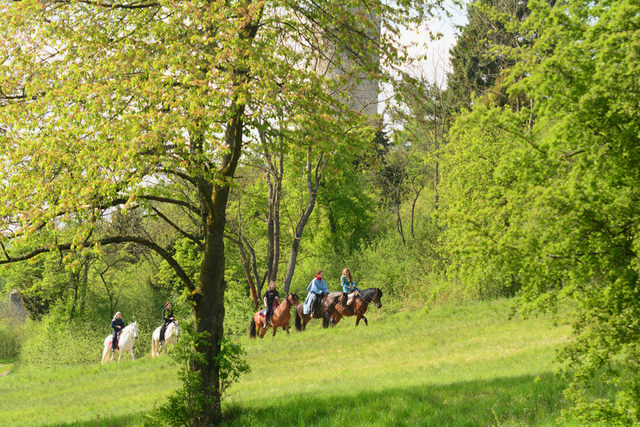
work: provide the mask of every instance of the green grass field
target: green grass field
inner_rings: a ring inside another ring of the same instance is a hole
[[[316,319],[304,333],[293,331],[288,337],[281,329],[275,337],[268,335],[262,340],[241,339],[253,371],[231,388],[223,407],[228,426],[519,426],[556,426],[562,409],[569,407],[561,392],[565,384],[553,376],[551,362],[557,349],[567,340],[568,326],[554,326],[550,319],[508,320],[509,301],[496,302],[443,306],[428,312],[387,313],[373,308],[369,315],[369,326],[354,327],[354,318],[346,318],[335,328],[323,330]],[[176,368],[163,359],[140,358],[133,364],[128,355],[121,364],[87,366],[39,369],[17,365],[8,375],[0,378],[0,419],[3,425],[30,426],[139,426],[145,414],[177,386]],[[566,426],[577,425],[569,419],[558,423]]]

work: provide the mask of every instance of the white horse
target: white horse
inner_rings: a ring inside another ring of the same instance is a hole
[[[117,349],[112,352],[111,343],[114,334],[111,334],[105,338],[104,345],[104,349],[102,357],[102,364],[106,363],[110,352],[112,353],[109,361],[113,361],[116,350],[119,352],[118,363],[121,359],[122,353],[128,351],[131,355],[133,361],[135,361],[133,350],[135,342],[138,338],[137,331],[138,333],[138,326],[136,321],[123,328],[120,334],[118,349]]]
[[[152,350],[151,357],[154,358],[158,356],[162,346],[164,349],[166,355],[168,344],[177,342],[179,333],[179,325],[177,321],[175,321],[168,324],[165,331],[165,337],[164,344],[161,346],[160,342],[159,342],[161,326],[154,331],[152,335]]]

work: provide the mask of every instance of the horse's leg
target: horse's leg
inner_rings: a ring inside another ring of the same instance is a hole
[[[368,321],[367,319],[363,314],[362,318],[364,321],[366,326],[368,326]]]
[[[132,349],[128,351],[130,352],[132,359],[132,361],[135,361],[134,353],[133,351],[133,347]]]
[[[273,333],[272,336],[275,336],[277,328],[279,327],[274,325],[273,329]]]
[[[357,314],[357,317],[355,325],[357,327],[360,321],[361,317],[361,315],[359,314]]]

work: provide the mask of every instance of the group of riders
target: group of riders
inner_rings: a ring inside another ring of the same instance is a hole
[[[316,300],[320,295],[329,293],[328,287],[323,278],[323,271],[319,270],[308,286],[306,291],[309,291],[304,303],[303,310],[303,314],[310,314]],[[340,304],[343,310],[350,306],[357,292],[362,292],[356,285],[348,268],[345,268],[342,273],[341,282],[343,289],[343,293]],[[276,283],[271,281],[264,295],[263,301],[266,308],[264,325],[273,325],[271,321],[271,316],[275,307],[281,303],[280,296],[276,288]],[[162,311],[162,316],[163,322],[161,327],[159,341],[161,346],[164,342],[167,325],[175,321],[170,300],[165,305]],[[125,326],[121,313],[117,311],[111,323],[111,328],[113,329],[112,348],[118,350],[118,335]]]
[[[303,311],[304,314],[310,314],[317,299],[323,294],[327,294],[330,292],[326,283],[323,278],[323,271],[319,270],[311,281],[307,288],[308,294],[304,302]],[[343,293],[340,303],[343,312],[353,302],[353,298],[361,291],[356,285],[348,268],[345,268],[342,273],[341,280],[341,284],[343,288]],[[266,308],[264,326],[273,325],[271,321],[271,316],[275,307],[280,304],[280,297],[277,291],[275,282],[271,281],[264,295],[264,303]]]
[[[160,345],[163,345],[165,338],[165,332],[168,325],[169,324],[175,321],[171,302],[167,301],[162,311],[162,316],[163,322],[161,326],[159,340]],[[113,350],[119,349],[118,342],[118,337],[120,333],[125,326],[124,322],[122,318],[121,312],[117,312],[114,317],[111,323],[111,328],[113,329],[112,346]]]

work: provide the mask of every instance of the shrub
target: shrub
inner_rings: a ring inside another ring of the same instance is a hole
[[[0,359],[12,359],[18,357],[25,334],[24,333],[25,328],[24,324],[19,324],[6,319],[0,319],[0,344]]]
[[[201,376],[194,368],[195,362],[204,363],[204,354],[194,351],[195,347],[200,344],[207,344],[208,332],[196,333],[192,324],[185,324],[181,332],[181,337],[172,353],[173,363],[180,365],[179,377],[183,385],[169,397],[166,403],[149,412],[145,420],[145,427],[167,427],[194,426],[199,425],[206,397],[201,393]],[[219,364],[220,372],[220,389],[221,397],[224,398],[228,387],[237,382],[241,374],[250,372],[250,367],[242,358],[246,353],[240,345],[226,339],[221,343],[221,350],[215,363]]]
[[[96,333],[92,325],[80,322],[74,322],[70,324],[65,321],[61,321],[54,313],[43,317],[42,321],[28,324],[28,337],[23,344],[20,356],[21,362],[32,365],[51,366],[70,365],[84,363],[99,363],[103,349],[103,342],[106,335]]]

